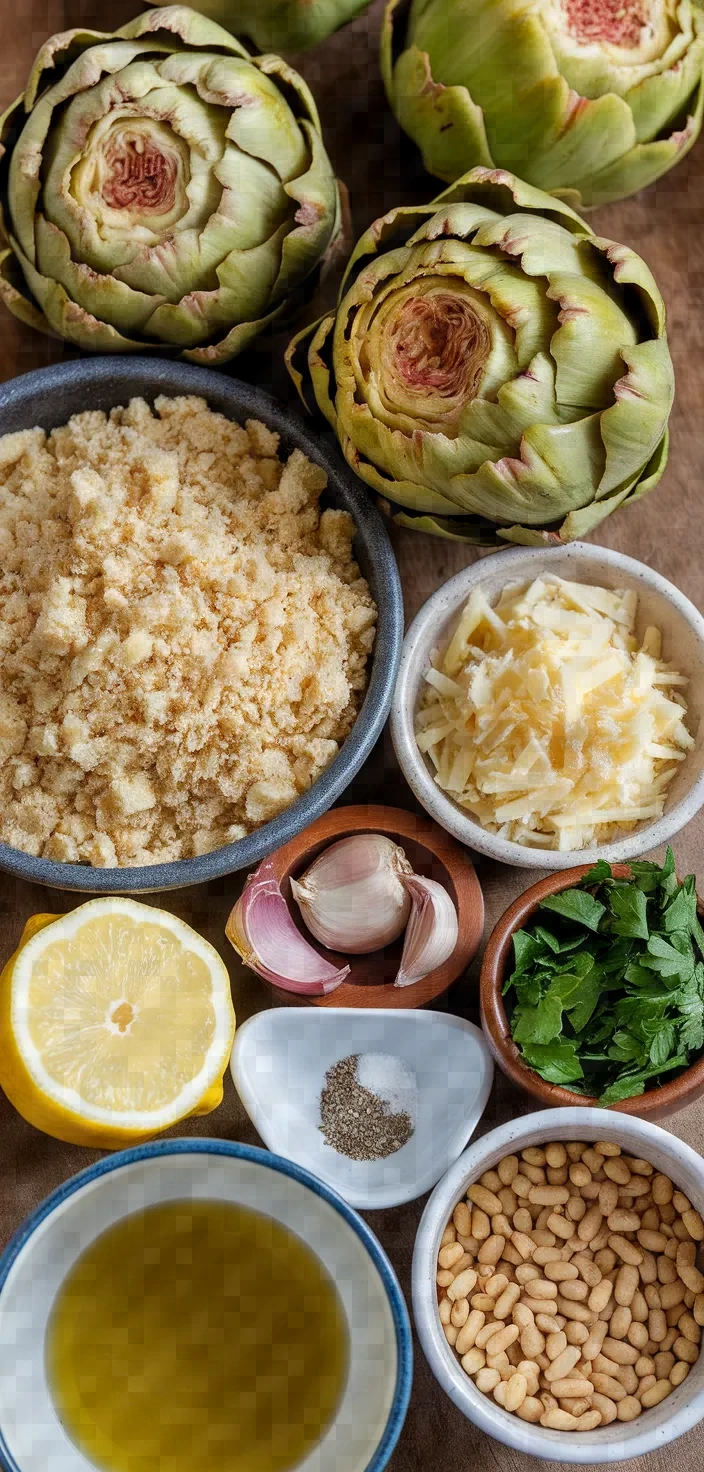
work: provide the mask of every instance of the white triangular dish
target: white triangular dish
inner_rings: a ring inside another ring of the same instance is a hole
[[[464,1149],[483,1114],[493,1081],[493,1061],[481,1030],[461,1018],[434,1011],[363,1010],[297,1007],[266,1010],[247,1020],[237,1031],[231,1062],[232,1077],[244,1107],[268,1148],[302,1165],[338,1191],[350,1205],[363,1209],[390,1207],[409,1202],[432,1188]],[[415,1133],[399,1151],[383,1160],[353,1161],[328,1145],[320,1130],[320,1095],[327,1069],[345,1056],[370,1052],[396,1055],[415,1073],[418,1099]]]

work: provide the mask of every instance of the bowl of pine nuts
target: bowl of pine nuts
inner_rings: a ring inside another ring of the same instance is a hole
[[[704,1160],[688,1146],[650,1122],[596,1108],[562,1108],[523,1116],[486,1134],[462,1154],[431,1194],[418,1230],[413,1261],[413,1308],[420,1341],[434,1375],[457,1407],[488,1435],[522,1452],[563,1463],[598,1464],[644,1455],[679,1437],[704,1418],[704,1355],[699,1355],[704,1311]]]

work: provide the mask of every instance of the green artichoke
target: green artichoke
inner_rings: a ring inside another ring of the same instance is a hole
[[[485,0],[387,0],[382,45],[382,64],[388,96],[400,123],[421,149],[428,171],[451,182],[473,166],[504,167],[538,187],[562,195],[574,208],[591,207],[625,197],[655,181],[687,153],[700,132],[704,102],[704,14],[689,0]]]
[[[393,509],[399,524],[480,545],[569,541],[590,532],[619,505],[642,496],[660,480],[667,458],[667,424],[675,390],[662,298],[647,265],[631,249],[599,237],[563,202],[498,170],[475,168],[428,206],[397,208],[373,224],[357,245],[342,285],[337,310],[293,341],[288,356],[290,371],[304,394],[306,385],[296,357],[305,344],[308,381],[318,405],[334,429],[349,464]]]
[[[315,102],[301,77],[276,55],[252,57],[234,37],[187,7],[150,10],[111,35],[77,29],[52,37],[38,53],[25,93],[0,120],[0,194],[7,206],[3,225],[8,247],[0,257],[0,295],[17,317],[88,350],[106,352],[174,348],[193,361],[214,365],[232,358],[289,305],[291,296],[309,280],[339,231],[340,195],[323,143]]]
[[[197,10],[237,33],[248,37],[262,50],[301,50],[319,43],[366,9],[370,0],[198,0]]]

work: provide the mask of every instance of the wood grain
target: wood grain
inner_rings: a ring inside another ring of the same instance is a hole
[[[652,496],[611,518],[598,529],[598,541],[646,561],[679,586],[700,608],[704,602],[704,524],[701,485],[704,443],[704,139],[676,171],[637,198],[599,211],[591,220],[598,232],[638,248],[653,270],[667,302],[677,385],[671,461],[662,484]],[[383,0],[375,0],[368,15],[299,62],[319,101],[331,155],[350,188],[355,229],[360,233],[374,216],[397,204],[432,197],[438,186],[424,175],[386,107],[375,48]],[[404,1431],[390,1466],[392,1472],[564,1472],[567,1465],[530,1459],[484,1437],[455,1409],[436,1385],[417,1347],[414,1392]],[[49,33],[70,26],[118,27],[146,6],[124,0],[4,0],[0,10],[0,109],[21,92],[35,51]],[[60,1144],[35,1132],[0,1099],[0,1238],[3,1242],[44,1194],[94,1159],[96,1153]],[[224,923],[240,888],[236,877],[167,896],[168,907],[204,934],[218,949],[229,966],[239,1021],[269,1002],[264,984],[240,967],[224,936]],[[470,549],[394,532],[409,619],[436,587],[478,555]],[[76,896],[45,891],[0,875],[0,962],[13,950],[26,918],[39,910],[71,910]],[[4,314],[0,318],[0,379],[72,356],[60,343],[41,337]],[[413,808],[413,799],[397,774],[388,737],[381,742],[346,796],[346,802],[381,801]],[[412,1247],[423,1201],[401,1209],[367,1215],[392,1259],[409,1303]],[[480,859],[477,866],[486,902],[485,937],[507,905],[543,872],[511,869]],[[661,1453],[620,1464],[623,1472],[700,1472],[704,1461],[704,1431],[701,1426]],[[236,373],[288,398],[291,394],[281,360],[285,334],[263,341],[236,365]],[[184,1125],[178,1133],[258,1141],[228,1078],[224,1105],[216,1115]],[[697,873],[704,884],[704,817],[698,818],[675,842],[678,871]],[[498,1079],[479,1132],[531,1108],[503,1077]],[[667,1120],[668,1129],[701,1150],[704,1108],[700,1103]],[[467,979],[456,984],[449,996],[450,1008],[477,1021],[476,961]]]

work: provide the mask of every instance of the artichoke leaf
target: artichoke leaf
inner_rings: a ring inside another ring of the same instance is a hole
[[[280,269],[282,245],[288,228],[285,223],[270,239],[247,251],[232,251],[217,268],[218,287],[213,290],[193,290],[176,303],[167,303],[156,308],[148,328],[150,333],[173,345],[191,348],[203,345],[213,334],[231,326],[263,319]]]
[[[393,94],[399,123],[420,147],[425,168],[435,176],[450,182],[463,172],[468,159],[492,168],[493,160],[486,134],[483,112],[473,101],[465,86],[448,87],[433,81],[429,56],[415,47],[410,47],[397,61],[393,76]]]
[[[302,120],[300,126],[308,140],[310,152],[310,164],[305,173],[284,185],[285,194],[298,206],[294,215],[295,228],[289,231],[283,243],[281,267],[274,289],[274,296],[288,292],[296,282],[302,281],[323,257],[331,242],[335,228],[339,228],[338,201],[338,185],[320,136],[309,122]]]
[[[37,54],[30,71],[23,99],[25,109],[28,114],[32,111],[40,93],[47,84],[51,85],[52,78],[45,77],[45,72],[52,72],[70,65],[77,58],[81,58],[88,47],[95,51],[100,49],[96,43],[114,41],[114,36],[108,33],[78,28],[72,29],[53,35],[44,42]]]
[[[487,462],[472,476],[453,476],[451,487],[453,497],[464,509],[485,515],[499,522],[509,523],[516,512],[530,525],[544,526],[593,499],[603,471],[605,455],[600,433],[600,415],[594,414],[568,425],[531,425],[522,437],[519,458],[507,456],[495,463]]]
[[[377,505],[384,514],[389,515],[395,524],[407,530],[429,534],[455,543],[487,547],[497,550],[495,529],[490,522],[483,522],[481,518],[468,516],[464,518],[444,518],[427,515],[409,515],[404,512],[396,512],[390,503],[381,498],[377,498]]]
[[[340,446],[347,461],[356,474],[383,497],[408,508],[431,513],[457,513],[462,508],[455,502],[428,487],[413,480],[405,480],[384,475],[361,454],[357,444],[346,434],[338,421],[338,434]]]
[[[636,142],[634,122],[628,105],[621,97],[611,94],[589,101],[576,95],[562,77],[544,78],[530,93],[518,97],[512,111],[501,115],[490,135],[492,151],[505,162],[507,168],[529,173],[534,186],[547,191],[562,188],[574,188],[581,192],[583,180],[589,180],[593,173],[595,156],[607,166],[618,161]]]
[[[322,350],[328,343],[333,331],[335,319],[334,314],[327,314],[310,323],[292,338],[285,352],[285,360],[287,368],[304,408],[309,409],[305,391],[306,387],[305,368],[307,368],[317,405],[332,427],[336,429],[337,419],[330,392],[331,368],[327,358],[323,357]],[[300,354],[302,366],[298,366]]]
[[[38,213],[36,220],[37,262],[38,274],[61,285],[70,300],[81,303],[83,309],[99,321],[109,324],[123,335],[138,334],[145,331],[156,307],[163,303],[164,298],[148,293],[137,292],[114,277],[94,271],[89,267],[72,259],[68,240],[61,230]]]
[[[593,233],[590,227],[565,200],[552,196],[500,168],[474,167],[440,193],[429,209],[433,213],[441,206],[461,202],[482,204],[496,214],[503,217],[516,213],[533,215],[562,226],[572,234],[587,238]]]
[[[586,277],[554,272],[549,277],[548,297],[560,304],[559,325],[549,348],[557,366],[556,399],[562,404],[606,409],[612,402],[614,386],[622,371],[622,351],[637,343],[636,327],[618,303],[599,285]]]
[[[617,287],[635,287],[637,291],[651,331],[658,337],[664,337],[666,324],[665,305],[652,273],[644,260],[629,247],[607,239],[595,236],[590,243],[594,249],[605,256]]]
[[[160,47],[172,51],[179,51],[181,42],[187,46],[203,52],[219,51],[246,59],[250,53],[232,33],[206,16],[187,6],[170,5],[160,9],[151,9],[141,14],[121,27],[115,34],[127,39],[144,40],[144,50]]]
[[[283,314],[286,304],[282,303],[257,321],[238,324],[217,342],[184,350],[182,356],[193,363],[208,367],[220,367],[248,348],[257,337],[270,326]]]
[[[511,214],[496,222],[480,228],[475,237],[475,245],[483,251],[493,246],[520,264],[520,269],[528,276],[544,277],[556,271],[580,274],[589,272],[589,259],[584,250],[584,241],[573,237],[559,224],[540,217],[523,214]]]
[[[11,244],[29,287],[53,333],[80,348],[90,351],[113,352],[144,351],[150,344],[124,336],[119,330],[95,317],[81,305],[73,300],[58,281],[42,276],[23,253],[18,242],[12,238]]]
[[[365,9],[370,0],[198,0],[199,10],[204,14],[231,27],[249,38],[263,51],[270,50],[298,51],[316,44]]]
[[[687,154],[699,136],[704,114],[704,85],[699,86],[693,111],[682,128],[667,138],[637,145],[608,168],[594,172],[589,181],[581,186],[583,207],[590,208],[616,201],[644,189],[655,182]]]
[[[19,267],[18,257],[12,247],[0,251],[0,299],[16,319],[30,327],[43,332],[54,338],[59,338],[59,334],[51,326],[42,311],[26,294],[21,288],[26,285]]]
[[[700,34],[676,66],[657,75],[646,78],[627,92],[625,99],[633,114],[637,143],[645,143],[655,140],[689,109],[690,114],[696,111],[697,94],[701,87],[704,64],[704,36],[700,33],[704,27],[704,18],[697,14],[697,26]]]
[[[602,414],[601,431],[606,453],[606,463],[603,478],[598,489],[598,498],[603,498],[619,488],[646,466],[665,432],[674,396],[674,372],[667,342],[661,338],[622,349],[622,358],[629,371],[614,385],[615,402]]]

